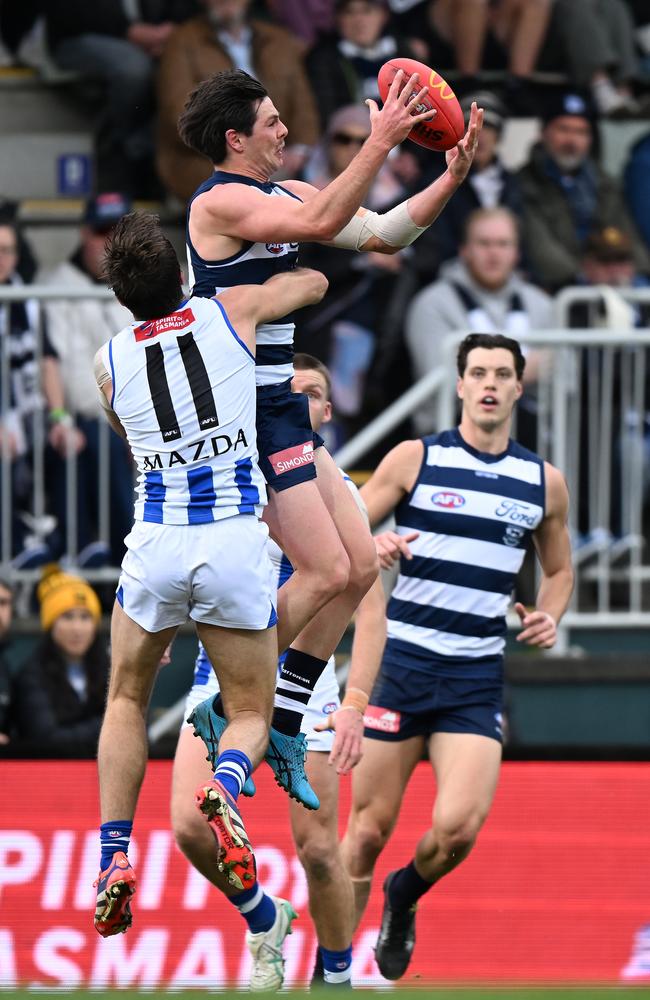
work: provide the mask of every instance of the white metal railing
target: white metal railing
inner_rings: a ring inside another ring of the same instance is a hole
[[[649,547],[643,537],[643,513],[650,470],[643,418],[650,404],[646,389],[650,329],[574,329],[562,328],[530,332],[518,338],[527,349],[544,351],[550,366],[537,385],[537,452],[565,473],[571,496],[570,523],[577,580],[571,607],[564,620],[565,627],[650,626],[650,600],[645,592],[650,576]],[[340,449],[334,457],[338,464],[350,468],[426,399],[435,403],[438,430],[455,425],[456,416],[456,350],[468,330],[447,336],[440,344],[440,364]],[[600,289],[570,289],[560,295],[557,309],[564,310],[579,302],[598,302]],[[650,305],[650,290],[632,290],[629,300]],[[612,587],[623,589],[613,601]]]
[[[40,570],[15,569],[14,565],[13,522],[14,516],[20,517],[26,525],[26,536],[43,543],[56,523],[47,504],[47,493],[56,484],[46,481],[45,462],[47,432],[45,400],[41,411],[35,410],[30,420],[29,443],[22,460],[31,474],[31,502],[28,510],[15,510],[12,483],[12,464],[8,435],[3,433],[0,449],[0,571],[19,581],[37,580],[40,576]],[[108,288],[100,286],[85,289],[42,285],[0,286],[0,425],[5,429],[11,407],[11,338],[4,334],[8,330],[10,303],[34,301],[38,304],[38,321],[34,332],[36,336],[36,359],[40,369],[43,352],[43,302],[48,301],[82,301],[86,300],[113,301],[115,296]],[[77,491],[77,457],[70,437],[64,463],[66,487],[65,525],[59,525],[64,537],[62,557],[68,566],[74,567],[78,554]],[[109,426],[102,418],[99,427],[98,472],[98,510],[97,541],[109,544],[110,490]],[[94,582],[117,579],[118,567],[107,567],[100,569],[84,569],[84,576]]]

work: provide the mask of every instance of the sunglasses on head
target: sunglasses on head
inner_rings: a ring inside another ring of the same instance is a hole
[[[354,144],[358,145],[360,148],[365,142],[367,137],[363,135],[363,137],[346,133],[338,132],[331,137],[331,141],[344,146],[348,146]]]

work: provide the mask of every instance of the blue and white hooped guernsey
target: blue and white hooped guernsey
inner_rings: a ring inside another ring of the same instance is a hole
[[[388,628],[386,655],[418,671],[447,673],[478,676],[500,670],[506,631],[505,617],[516,577],[533,533],[544,517],[545,501],[544,463],[541,458],[511,440],[505,453],[494,455],[479,452],[465,442],[457,428],[424,438],[424,459],[413,490],[398,505],[395,512],[398,533],[420,532],[419,537],[409,544],[414,558],[401,560],[399,575],[387,608]]]
[[[102,348],[102,357],[113,383],[112,407],[124,427],[138,471],[134,520],[168,524],[202,524],[239,514],[260,515],[267,499],[265,482],[258,465],[255,419],[255,358],[233,328],[221,304],[216,299],[192,298],[167,317],[147,322],[137,322],[126,327]]]
[[[231,183],[244,184],[254,187],[268,196],[301,199],[274,182],[262,183],[246,176],[224,171],[216,171],[201,184],[190,200],[187,211],[186,244],[190,286],[194,296],[212,297],[227,288],[247,284],[261,284],[274,275],[294,269],[297,265],[298,243],[255,243],[245,242],[240,251],[231,257],[221,260],[204,260],[193,246],[189,232],[189,221],[192,204],[195,198],[216,186]],[[293,377],[293,353],[294,324],[292,314],[272,323],[258,325],[256,336],[256,385],[263,386],[279,384]]]

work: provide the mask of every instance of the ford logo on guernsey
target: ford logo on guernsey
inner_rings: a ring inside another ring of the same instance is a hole
[[[466,502],[464,497],[457,493],[445,491],[436,492],[432,497],[432,503],[439,507],[447,509],[454,509],[462,507]]]

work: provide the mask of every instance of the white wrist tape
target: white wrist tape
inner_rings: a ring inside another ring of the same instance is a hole
[[[394,208],[383,214],[367,211],[362,215],[355,215],[345,227],[337,235],[332,242],[338,248],[359,250],[373,234],[391,247],[403,248],[413,243],[429,227],[417,227],[408,213],[407,202],[402,202]]]

